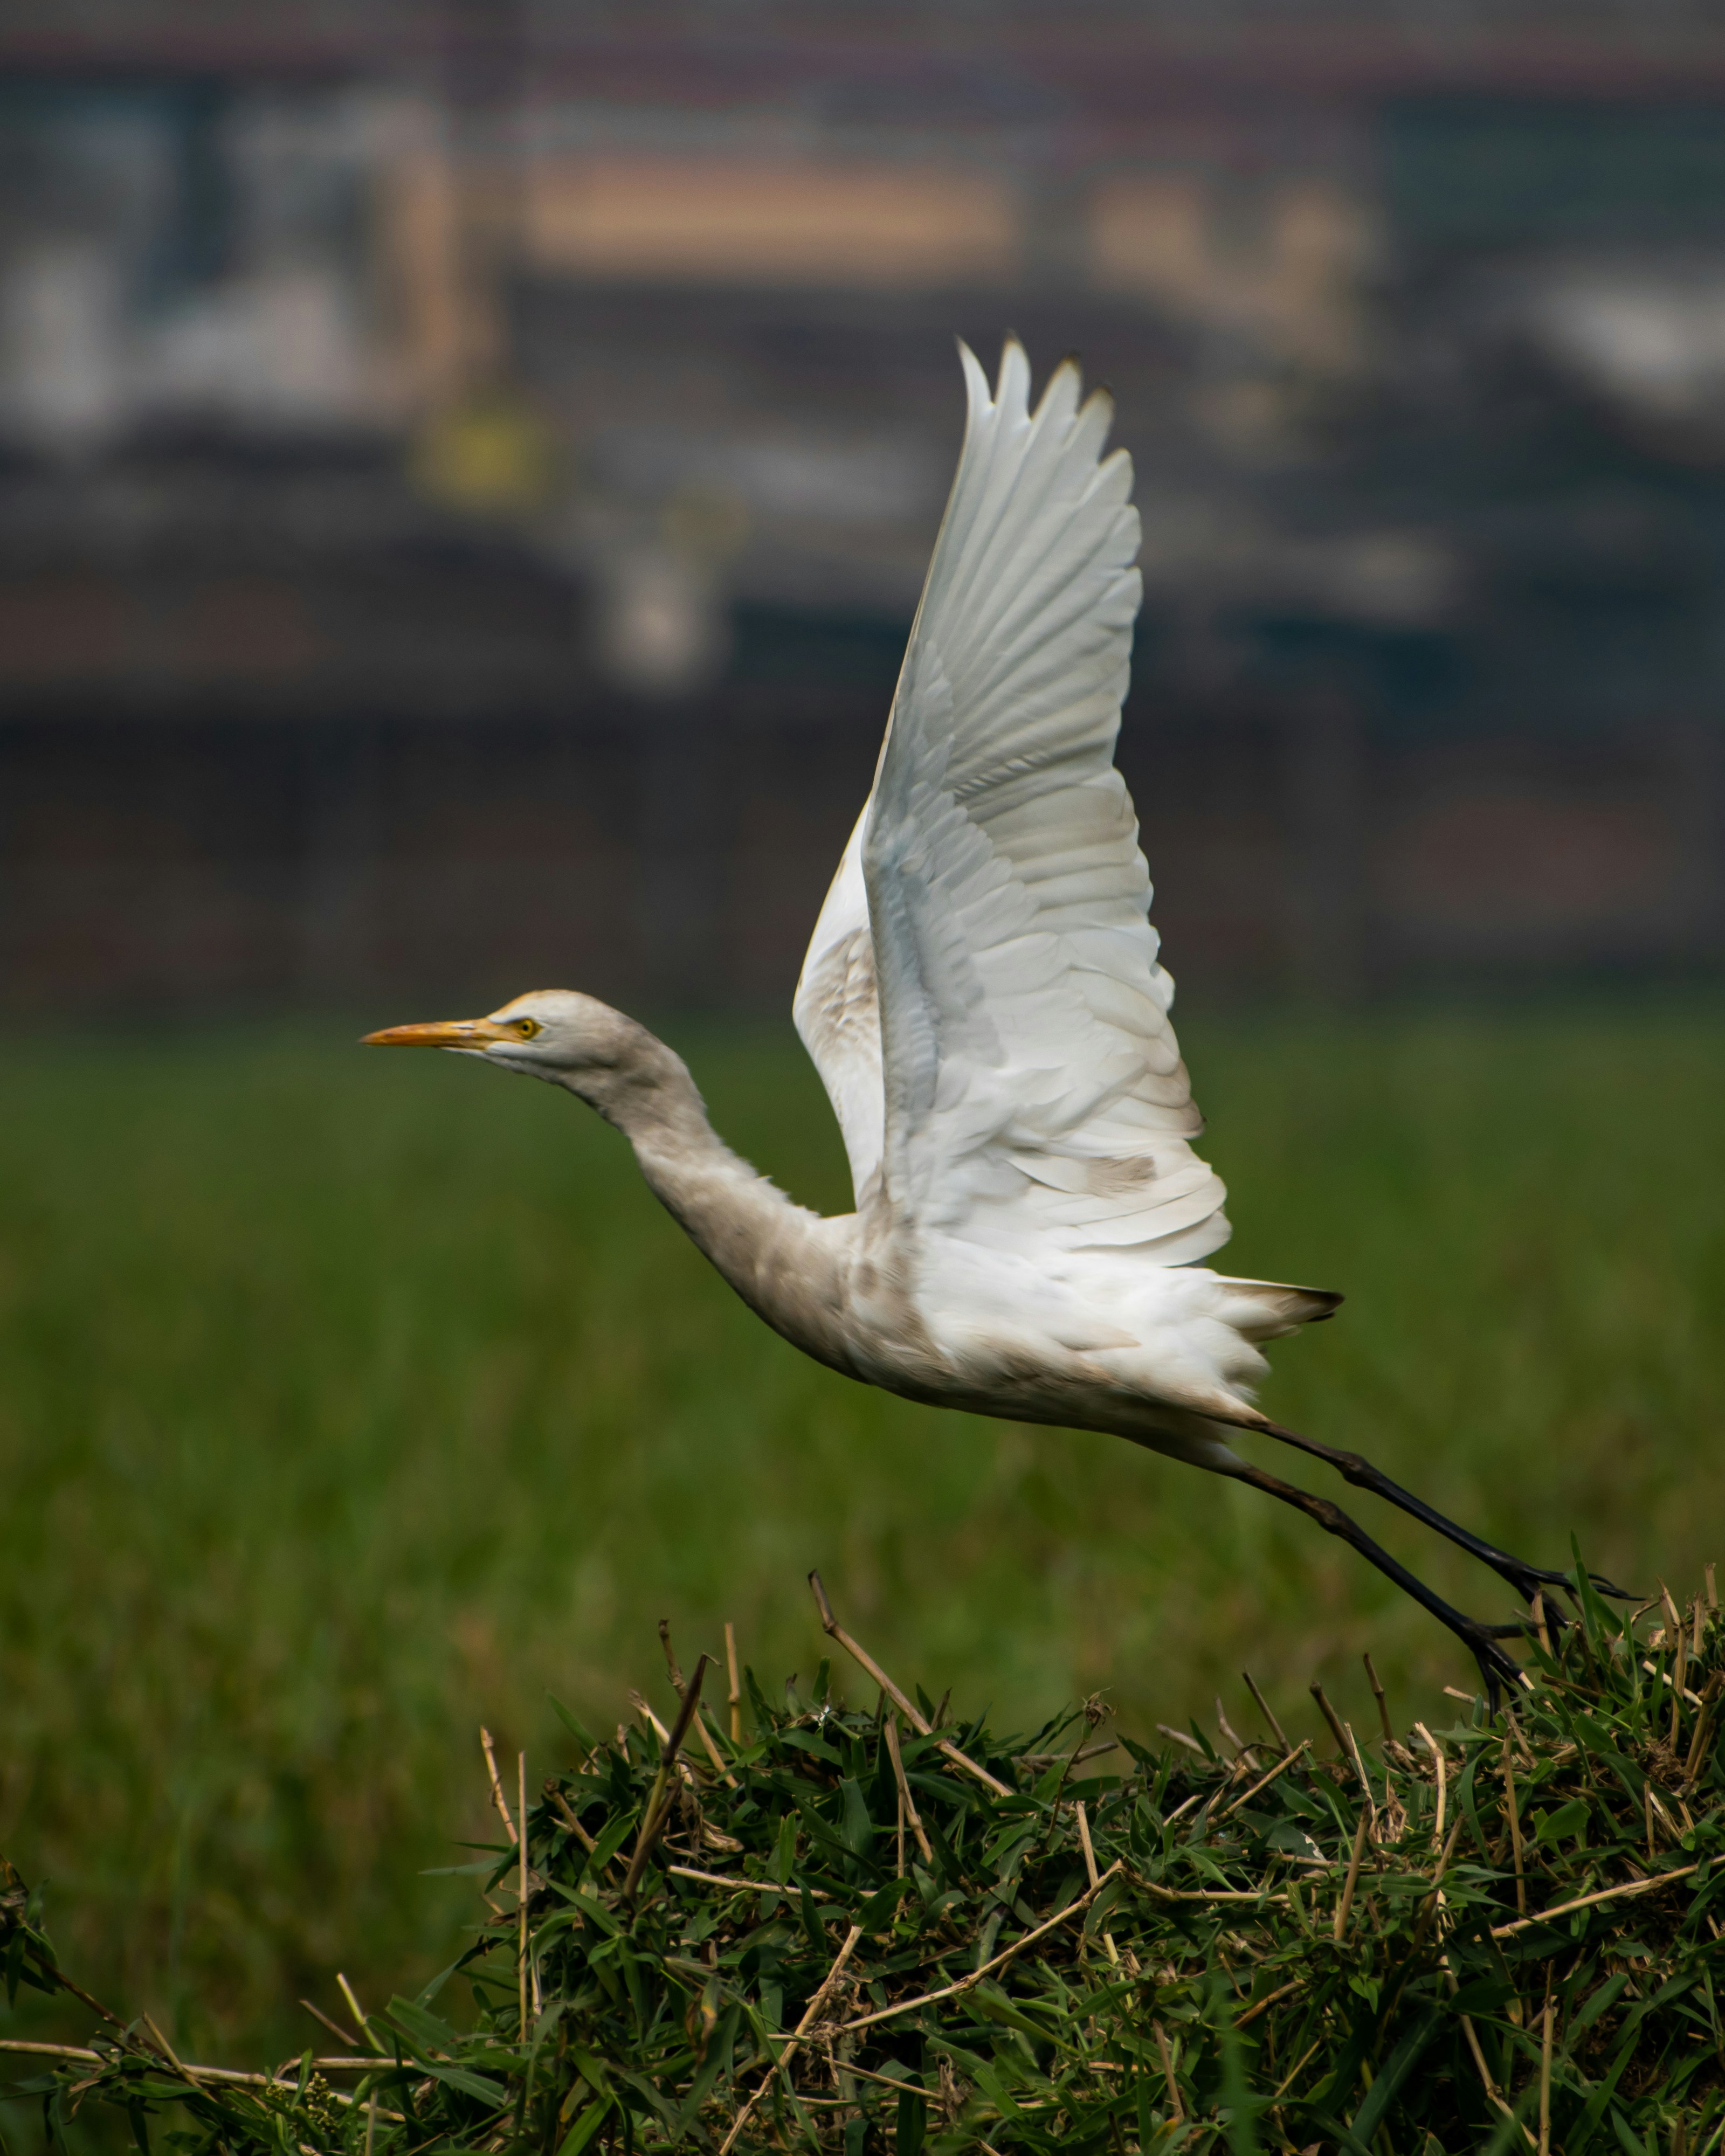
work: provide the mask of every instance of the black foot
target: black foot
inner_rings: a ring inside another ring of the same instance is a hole
[[[1266,1423],[1262,1426],[1266,1434],[1333,1466],[1351,1485],[1368,1490],[1430,1527],[1490,1567],[1530,1604],[1538,1590],[1553,1587],[1574,1596],[1574,1581],[1564,1572],[1533,1566],[1469,1532],[1415,1496],[1357,1453],[1323,1445],[1281,1426]],[[1639,1599],[1596,1573],[1588,1576],[1597,1593],[1628,1602]]]
[[[1481,1556],[1530,1603],[1537,1589],[1558,1588],[1574,1599],[1575,1585],[1572,1574],[1535,1567],[1499,1551],[1488,1555],[1493,1546],[1483,1544],[1473,1553]],[[1587,1577],[1595,1592],[1609,1598],[1631,1602],[1640,1598],[1609,1581],[1604,1576],[1590,1571]]]
[[[1476,1659],[1494,1712],[1505,1686],[1519,1690],[1522,1675],[1519,1666],[1497,1642],[1498,1638],[1524,1630],[1526,1626],[1497,1627],[1474,1619],[1445,1602],[1368,1536],[1353,1518],[1332,1502],[1287,1483],[1243,1460],[1219,1471],[1299,1510],[1328,1532],[1342,1539],[1409,1595],[1463,1643]]]

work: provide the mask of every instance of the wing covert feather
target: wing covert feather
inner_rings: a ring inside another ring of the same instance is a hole
[[[877,1188],[882,1150],[884,1112],[880,1040],[874,954],[861,859],[865,808],[846,846],[811,938],[793,999],[793,1020],[832,1101],[850,1159],[856,1204],[860,1211]]]

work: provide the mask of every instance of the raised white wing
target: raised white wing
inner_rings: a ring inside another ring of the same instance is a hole
[[[796,1020],[839,1111],[861,1207],[879,1195],[904,1222],[1031,1255],[1107,1245],[1168,1265],[1204,1256],[1227,1239],[1222,1183],[1188,1143],[1201,1127],[1168,1014],[1173,992],[1148,917],[1150,887],[1129,794],[1112,762],[1140,589],[1128,457],[1101,457],[1112,406],[1101,393],[1081,403],[1076,367],[1063,364],[1031,414],[1029,363],[1016,341],[1007,344],[994,399],[972,353],[961,347],[969,399],[965,446],[906,656],[874,791],[824,909],[797,995]]]

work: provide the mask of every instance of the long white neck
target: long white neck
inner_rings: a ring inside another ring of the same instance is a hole
[[[797,1204],[724,1143],[713,1130],[699,1091],[682,1060],[645,1029],[627,1020],[629,1033],[624,1052],[603,1070],[584,1070],[562,1081],[628,1137],[648,1185],[694,1242],[746,1302],[792,1343],[829,1366],[855,1375],[845,1341],[845,1224],[829,1221]]]

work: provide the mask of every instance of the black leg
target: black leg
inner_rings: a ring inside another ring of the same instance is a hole
[[[1357,1453],[1331,1447],[1281,1426],[1266,1423],[1259,1426],[1269,1435],[1335,1466],[1348,1483],[1377,1495],[1432,1528],[1491,1568],[1529,1602],[1539,1588],[1555,1587],[1573,1590],[1573,1580],[1563,1572],[1533,1566],[1473,1534],[1425,1503]],[[1598,1592],[1627,1600],[1635,1599],[1599,1574],[1589,1575]]]
[[[1433,1615],[1467,1646],[1477,1662],[1492,1707],[1497,1707],[1501,1687],[1519,1688],[1522,1675],[1519,1666],[1497,1642],[1497,1629],[1471,1618],[1444,1600],[1404,1568],[1336,1505],[1243,1461],[1216,1471],[1247,1484],[1295,1507],[1332,1534],[1342,1538]]]

